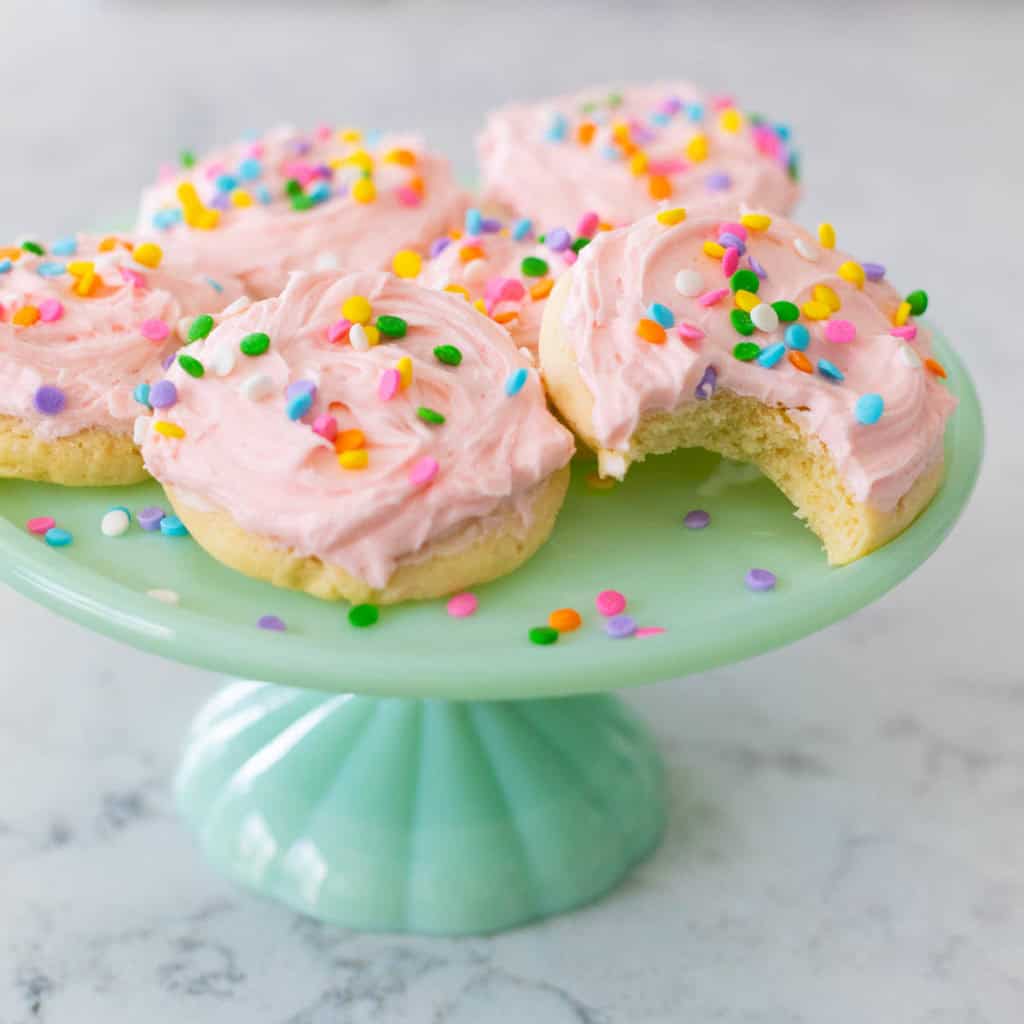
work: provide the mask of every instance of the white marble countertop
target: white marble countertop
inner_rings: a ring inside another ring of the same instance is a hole
[[[673,813],[664,846],[609,898],[593,908],[495,938],[460,941],[355,935],[315,924],[233,888],[207,868],[175,815],[168,787],[188,719],[218,681],[86,633],[0,588],[0,1023],[5,1024],[492,1024],[530,1020],[543,1024],[865,1024],[1008,1024],[1021,1020],[1024,990],[1024,673],[1012,639],[1019,624],[1019,543],[1024,482],[1016,388],[1024,363],[1020,312],[1021,40],[1024,11],[1019,5],[731,4],[725,6],[520,4],[496,10],[452,4],[326,5],[44,4],[0,1],[6,95],[0,110],[0,237],[123,220],[136,188],[164,155],[283,118],[420,126],[470,173],[472,132],[486,107],[510,95],[536,95],[591,80],[683,73],[790,119],[804,147],[808,221],[829,217],[850,249],[886,260],[896,281],[930,290],[935,319],[960,346],[982,389],[990,436],[987,467],[969,514],[942,550],[910,580],[872,608],[789,649],[721,671],[636,692],[630,699],[653,724],[669,763]]]

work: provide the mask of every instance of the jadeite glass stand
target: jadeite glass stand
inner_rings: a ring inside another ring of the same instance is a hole
[[[348,624],[344,608],[243,578],[214,562],[191,540],[132,530],[120,539],[105,538],[98,527],[103,513],[117,503],[135,510],[163,501],[156,483],[127,489],[79,490],[0,480],[0,574],[17,590],[91,628],[169,658],[268,683],[234,682],[212,699],[194,722],[177,782],[179,805],[209,858],[229,876],[318,918],[360,929],[452,934],[492,932],[584,904],[607,891],[657,845],[667,807],[661,763],[647,731],[608,690],[677,677],[743,659],[810,634],[880,597],[934,552],[966,504],[981,462],[982,428],[978,399],[966,371],[946,345],[939,347],[960,405],[946,434],[947,478],[941,493],[914,525],[886,548],[844,569],[828,569],[818,544],[768,482],[705,452],[685,452],[637,466],[624,485],[601,491],[587,482],[594,464],[577,464],[570,495],[550,543],[524,569],[478,590],[479,612],[467,620],[449,618],[443,600],[385,609],[377,626],[359,631]],[[662,635],[613,641],[604,634],[592,600],[604,588],[621,589],[640,625],[665,627]],[[581,610],[585,625],[550,648],[529,644],[526,631],[563,605]],[[52,515],[76,537],[69,548],[52,549],[23,528],[29,517]],[[772,593],[750,594],[742,582],[750,567],[773,569],[780,581]],[[713,525],[699,532],[685,529],[681,517],[694,507],[710,511]],[[287,633],[261,631],[255,624],[266,613],[285,619]],[[154,588],[177,590],[181,606],[170,606],[146,595]]]

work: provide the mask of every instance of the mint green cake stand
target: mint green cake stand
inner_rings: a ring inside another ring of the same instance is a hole
[[[526,567],[478,590],[479,610],[471,619],[451,619],[442,600],[384,609],[377,626],[360,630],[348,625],[345,608],[248,580],[215,563],[191,540],[132,530],[120,539],[102,536],[99,519],[115,503],[137,510],[163,501],[157,484],[110,490],[78,490],[0,481],[0,573],[14,588],[82,624],[168,658],[262,682],[234,682],[208,703],[194,723],[176,785],[180,806],[208,857],[229,876],[318,918],[359,929],[454,934],[492,932],[585,904],[608,890],[655,847],[664,825],[666,800],[661,762],[647,731],[608,690],[681,676],[743,659],[807,635],[874,601],[920,565],[940,544],[967,503],[982,457],[982,424],[977,396],[964,368],[947,346],[939,347],[960,405],[947,430],[947,479],[939,496],[908,531],[879,552],[843,569],[828,569],[818,544],[771,485],[702,451],[679,453],[634,468],[625,484],[603,492],[587,483],[594,464],[580,462],[553,538]],[[606,636],[593,599],[605,587],[622,590],[639,625],[663,627],[663,634],[615,640]],[[580,610],[584,626],[548,648],[528,643],[527,631],[564,605]],[[28,518],[47,514],[75,534],[73,546],[55,550],[25,530]],[[755,594],[744,589],[750,567],[771,568],[779,579],[775,592]],[[707,530],[686,530],[683,515],[700,507],[713,517]],[[286,620],[287,633],[261,631],[256,620],[270,613]],[[177,608],[146,595],[155,587],[180,593]]]

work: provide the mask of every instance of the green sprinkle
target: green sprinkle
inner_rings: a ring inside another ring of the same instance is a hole
[[[922,290],[914,290],[906,296],[906,300],[910,306],[912,315],[918,316],[922,314],[927,310],[928,304],[928,297],[926,292]]]
[[[592,239],[584,237],[580,237],[573,242],[571,246],[572,251],[576,252],[577,254],[588,245],[589,245]]]
[[[456,366],[460,364],[462,360],[462,353],[455,345],[442,345],[434,348],[433,352],[436,358],[441,362],[447,365]]]
[[[591,113],[597,109],[598,104],[594,101],[587,101],[582,103],[580,107],[581,112],[585,114]]]
[[[734,293],[740,290],[748,291],[757,294],[761,282],[756,273],[748,269],[742,269],[737,271],[730,277],[730,287]]]
[[[270,346],[270,338],[266,333],[260,332],[255,332],[245,336],[240,343],[240,349],[243,354],[253,357],[259,356],[266,353]]]
[[[557,630],[548,626],[540,626],[529,629],[529,638],[532,643],[540,645],[548,645],[556,643],[560,635]]]
[[[521,271],[524,276],[539,278],[544,276],[548,273],[549,267],[547,262],[543,259],[533,256],[523,258],[521,265]]]
[[[621,105],[623,101],[622,95],[617,92],[613,92],[608,95],[606,102],[608,107],[613,109]]]
[[[417,410],[417,416],[424,422],[432,424],[442,424],[446,421],[444,415],[428,407],[421,406]]]
[[[731,311],[730,316],[732,324],[736,331],[742,335],[747,336],[751,335],[755,329],[750,315],[747,311],[737,308]]]
[[[32,241],[24,241],[21,246],[23,250],[40,256],[45,254],[45,249],[39,243]]]
[[[794,181],[800,181],[800,168],[798,154],[795,151],[790,154],[787,166],[787,171],[790,178]]]
[[[202,363],[197,359],[186,354],[183,354],[178,356],[178,362],[182,369],[191,376],[195,378],[202,378],[205,372],[205,369]]]
[[[407,323],[403,318],[389,315],[382,315],[377,318],[376,325],[382,335],[389,338],[399,339],[405,336],[407,332]]]
[[[303,194],[303,190],[299,181],[293,178],[294,179],[288,179],[285,184],[285,191],[288,196],[295,197]]]
[[[734,348],[733,354],[736,359],[742,361],[747,362],[751,361],[759,356],[761,352],[760,346],[753,342],[739,342]]]
[[[797,320],[800,312],[798,307],[794,303],[784,300],[779,300],[771,304],[781,322],[792,322]]]
[[[537,240],[538,244],[543,244],[545,243],[546,235],[542,234],[538,236]]]
[[[304,194],[299,194],[291,196],[291,205],[293,210],[298,211],[305,211],[310,209],[316,204],[313,198]]]
[[[196,165],[196,155],[190,150],[182,150],[179,157],[182,168],[190,169]]]
[[[189,342],[194,342],[206,338],[214,327],[214,321],[212,316],[208,314],[202,314],[194,319],[191,324],[188,331],[187,336]]]
[[[379,609],[376,605],[370,604],[360,604],[351,607],[348,613],[348,620],[351,625],[358,628],[365,628],[376,624],[379,618]]]

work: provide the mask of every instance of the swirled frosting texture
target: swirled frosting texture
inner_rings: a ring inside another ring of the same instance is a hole
[[[177,387],[178,402],[160,417],[182,428],[185,437],[166,437],[151,425],[142,443],[146,465],[156,478],[199,501],[228,511],[241,527],[294,551],[339,566],[374,587],[384,587],[400,560],[417,556],[427,545],[511,507],[529,524],[530,491],[569,461],[574,448],[570,434],[548,413],[541,384],[501,329],[460,298],[376,272],[349,275],[323,272],[294,275],[281,297],[256,303],[240,315],[225,318],[205,341],[189,347],[188,354],[215,370],[196,380],[175,365],[167,376]],[[399,317],[408,324],[405,336],[360,352],[346,340],[327,340],[344,301],[356,294],[370,300],[373,316]],[[319,416],[333,415],[341,436],[356,429],[365,435],[366,468],[342,469],[334,442],[312,429]],[[381,382],[403,356],[411,359],[411,383],[388,399]],[[288,395],[316,384],[314,400],[301,420],[288,418]],[[241,340],[254,333],[267,334],[271,345],[264,355],[248,357],[240,351]],[[458,366],[442,362],[433,351],[441,345],[455,345],[463,355]],[[413,482],[424,459],[437,461],[436,475],[428,482]],[[527,376],[520,392],[506,395],[506,381],[521,368]],[[443,415],[444,423],[426,423],[416,413],[423,406]],[[255,375],[266,385],[256,396],[246,394]]]
[[[628,87],[618,91],[596,88],[534,104],[511,105],[491,113],[477,144],[485,201],[555,224],[571,222],[585,210],[597,210],[613,224],[626,225],[655,209],[665,199],[685,205],[728,198],[787,213],[797,201],[796,162],[785,127],[740,112],[727,97],[704,97],[694,85],[680,81]]]
[[[791,302],[802,310],[796,324],[808,332],[807,349],[794,348],[786,339],[787,323],[741,336],[732,320],[736,299],[718,255],[710,256],[704,246],[734,232],[746,210],[724,206],[668,227],[653,216],[599,237],[585,250],[573,272],[563,313],[564,334],[593,400],[593,426],[599,444],[607,451],[626,452],[642,415],[675,409],[708,396],[715,386],[785,409],[804,431],[823,440],[854,499],[885,509],[893,507],[920,474],[941,457],[944,426],[956,402],[925,361],[931,357],[930,333],[910,316],[902,328],[894,326],[902,297],[884,278],[856,283],[843,276],[852,264],[881,277],[876,264],[859,264],[837,250],[823,248],[813,235],[775,215],[766,230],[749,230],[739,270],[756,265],[764,274],[755,293],[758,303]],[[638,321],[649,318],[655,301],[668,307],[676,319],[663,344],[653,344],[637,336]],[[736,345],[747,342],[763,355],[774,345],[788,346],[772,366],[735,357]],[[857,400],[866,395],[880,395],[885,405],[881,418],[870,424],[857,420]],[[810,319],[803,310],[824,284],[840,309],[810,309],[822,319]],[[849,333],[849,327],[829,327],[834,320],[852,325],[856,337],[846,343],[827,340]],[[686,283],[684,296],[676,285],[681,270],[700,275]],[[844,378],[839,382],[823,374],[831,364]],[[711,304],[704,304],[723,288],[726,292]],[[801,355],[812,372],[800,370]]]
[[[93,428],[130,435],[140,407],[132,396],[136,385],[162,375],[162,362],[181,344],[176,332],[182,318],[218,311],[242,295],[239,281],[227,275],[216,281],[199,273],[185,255],[165,256],[156,268],[133,260],[132,240],[79,236],[56,243],[54,249],[42,255],[22,250],[0,250],[0,414],[12,416],[29,425],[37,436],[48,441]],[[40,389],[56,389],[63,397],[63,408],[45,413],[36,406]],[[88,266],[93,276],[82,282]]]
[[[386,269],[395,251],[406,248],[421,251],[460,216],[468,203],[446,160],[428,151],[418,138],[393,136],[370,145],[357,133],[322,128],[310,135],[282,126],[256,141],[239,142],[210,154],[183,173],[166,169],[159,182],[144,190],[137,229],[160,237],[187,251],[211,271],[238,274],[253,299],[278,295],[293,270],[337,268],[348,270]],[[183,201],[179,191],[183,183],[195,189],[195,198]]]

